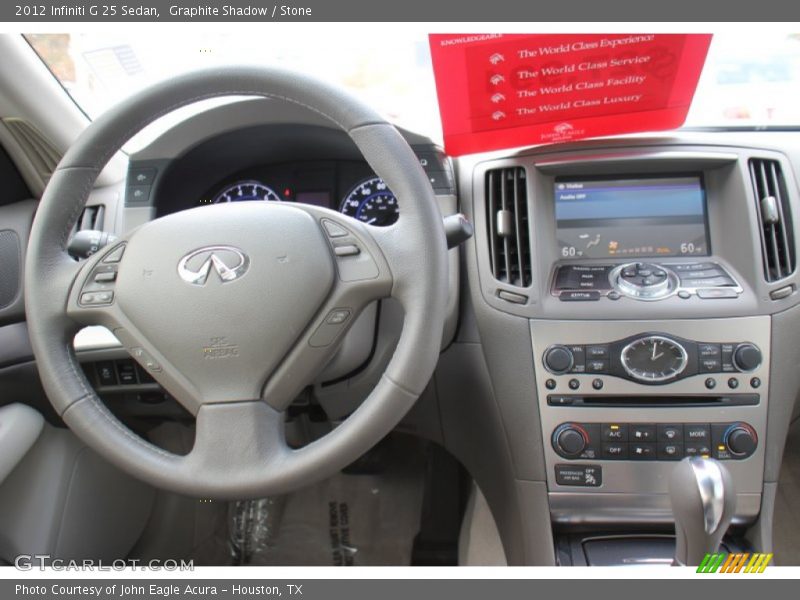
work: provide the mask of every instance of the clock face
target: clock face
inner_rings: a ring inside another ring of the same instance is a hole
[[[629,375],[638,380],[650,382],[666,381],[677,376],[687,367],[687,352],[678,342],[662,336],[649,336],[634,341],[623,349],[621,357],[623,366]]]

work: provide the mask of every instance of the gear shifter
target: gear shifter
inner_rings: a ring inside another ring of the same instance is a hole
[[[736,498],[732,478],[726,467],[718,461],[710,458],[690,457],[679,462],[671,473],[669,485],[671,505],[675,521],[676,534],[675,565],[698,565],[707,553],[716,553],[732,519],[735,509]]]

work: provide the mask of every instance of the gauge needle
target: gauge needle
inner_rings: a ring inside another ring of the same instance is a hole
[[[663,356],[663,352],[656,354],[657,349],[657,345],[654,341],[652,349],[653,351],[651,360],[654,361]]]
[[[373,224],[377,219],[378,218],[373,218],[369,220],[368,219],[367,224]]]

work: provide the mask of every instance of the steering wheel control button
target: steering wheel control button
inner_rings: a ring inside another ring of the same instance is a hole
[[[103,258],[102,263],[116,263],[120,262],[123,256],[125,249],[125,245],[121,244],[112,250]]]
[[[338,224],[332,221],[327,219],[323,219],[322,222],[324,228],[327,234],[330,238],[334,238],[345,237],[350,233],[344,228]]]
[[[570,465],[556,464],[555,469],[556,484],[564,486],[583,487],[600,487],[602,484],[602,467],[593,465]]]
[[[334,246],[334,252],[336,256],[341,257],[346,257],[355,256],[360,254],[360,248],[353,244]]]
[[[106,283],[115,282],[117,274],[116,271],[106,271],[104,272],[99,272],[94,275],[94,282],[99,283]]]
[[[544,360],[544,366],[551,372],[555,374],[563,374],[568,372],[574,367],[574,356],[571,350],[565,346],[551,346],[545,351]]]
[[[153,372],[160,372],[162,369],[161,365],[145,350],[140,347],[134,347],[129,350],[130,354],[148,371]]]
[[[351,310],[343,308],[337,308],[330,311],[309,340],[310,347],[324,347],[333,343],[345,328],[346,323],[350,320]]]
[[[110,291],[98,291],[94,292],[86,292],[81,295],[80,299],[80,303],[85,306],[109,305],[113,302],[114,294]]]
[[[733,364],[739,371],[746,372],[750,372],[755,370],[761,365],[762,359],[762,354],[759,348],[755,345],[751,343],[742,343],[737,346],[734,351],[732,357]]]
[[[326,320],[327,324],[338,325],[343,324],[350,317],[351,311],[347,309],[336,309],[330,312]]]

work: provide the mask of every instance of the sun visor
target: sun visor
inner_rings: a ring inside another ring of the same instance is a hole
[[[543,35],[505,34],[430,34],[430,43],[446,151],[452,156],[524,146],[635,132],[676,129],[685,121],[710,44],[711,34],[551,34]]]

